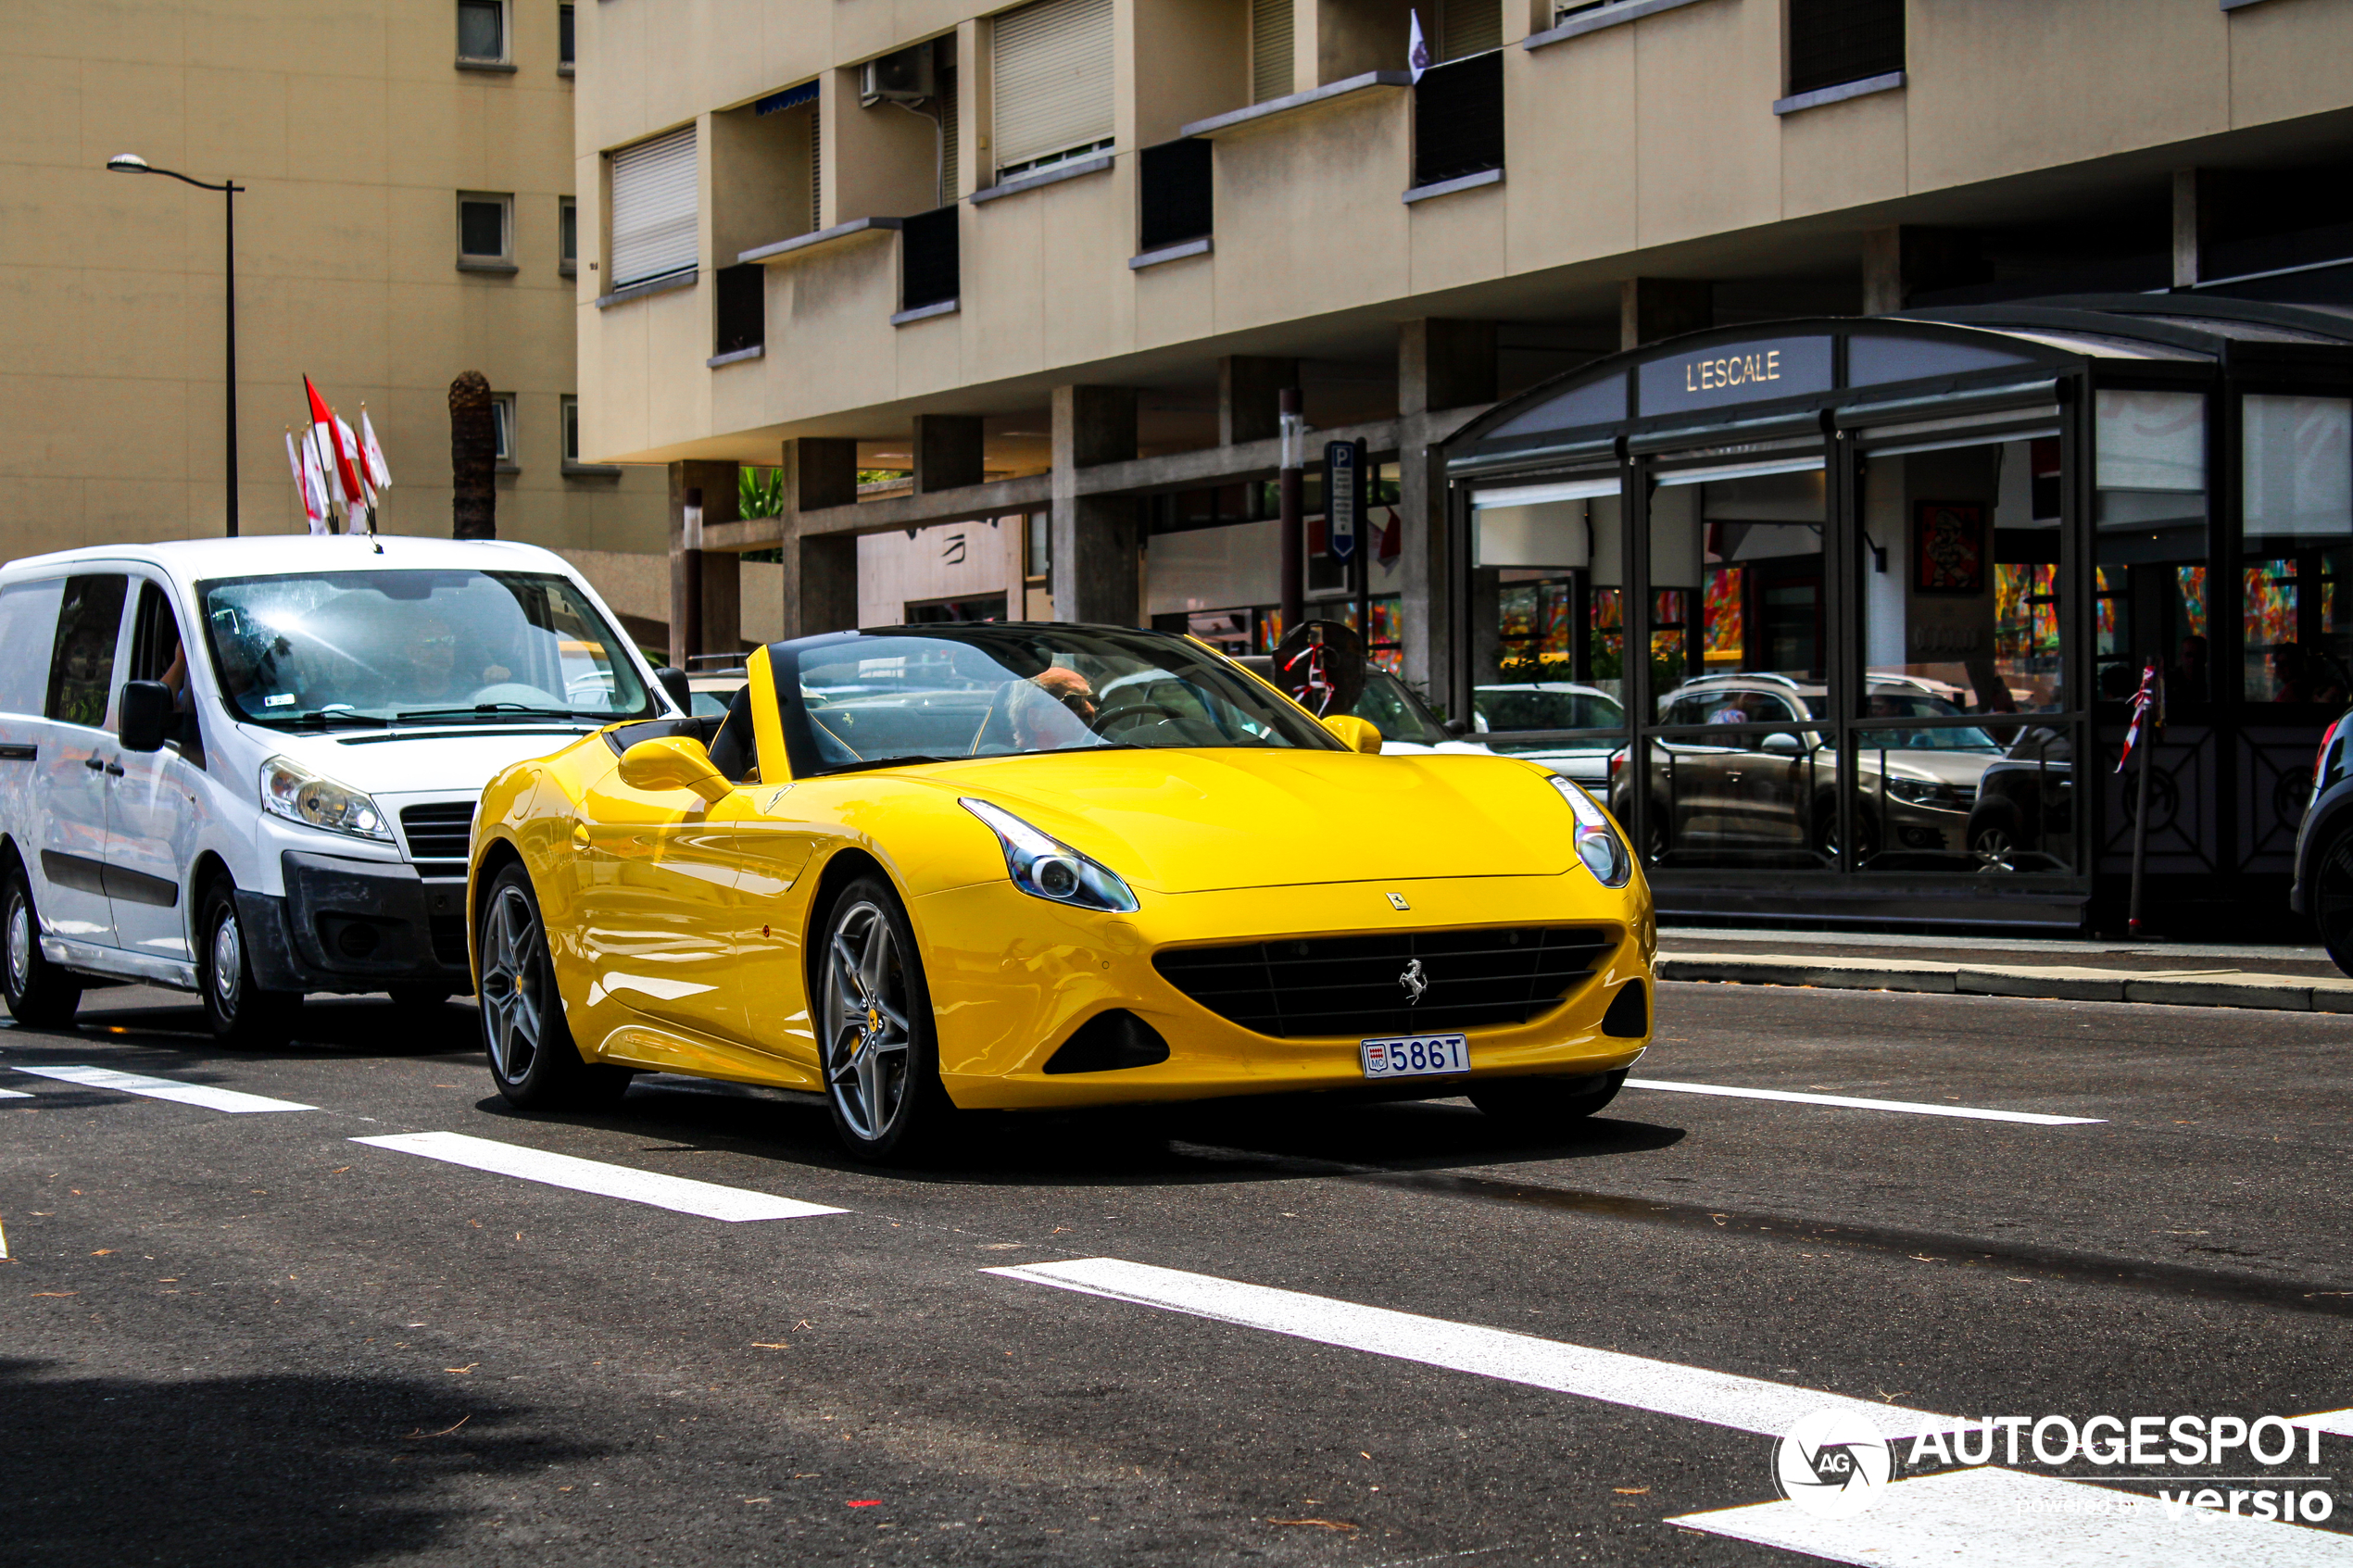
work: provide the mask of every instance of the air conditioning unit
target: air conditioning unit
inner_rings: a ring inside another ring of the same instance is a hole
[[[868,108],[885,101],[912,103],[935,97],[934,45],[926,42],[868,61],[860,68],[860,104]]]

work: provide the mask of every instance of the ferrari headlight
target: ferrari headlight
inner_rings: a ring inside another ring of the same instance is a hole
[[[1110,912],[1135,912],[1140,906],[1130,889],[1116,873],[999,807],[985,801],[964,797],[959,803],[990,828],[1000,840],[1012,881],[1022,891],[1052,902]]]
[[[263,763],[260,772],[260,802],[265,810],[305,825],[359,837],[390,842],[392,835],[385,816],[371,796],[314,772],[291,759],[280,755]]]
[[[1576,819],[1576,850],[1580,860],[1604,887],[1624,887],[1630,876],[1632,866],[1630,855],[1603,809],[1580,786],[1554,773],[1547,780],[1567,801]]]

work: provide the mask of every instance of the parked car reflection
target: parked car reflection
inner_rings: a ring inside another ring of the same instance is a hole
[[[1376,668],[1367,668],[1364,690],[1349,712],[1374,724],[1382,736],[1384,752],[1434,752],[1490,754],[1491,748],[1481,743],[1466,740],[1450,732],[1421,698],[1397,677]],[[1252,654],[1237,660],[1257,674],[1271,681],[1275,672],[1271,657]]]
[[[1650,859],[1672,865],[1817,865],[1835,861],[1840,849],[1839,767],[1831,732],[1806,726],[1828,713],[1828,689],[1774,673],[1746,673],[1693,679],[1663,698],[1661,723],[1698,731],[1721,728],[1722,738],[1692,733],[1653,740],[1642,781],[1648,791],[1646,837]],[[2002,755],[2001,744],[1982,725],[1950,722],[1970,717],[1926,683],[1899,675],[1870,676],[1862,718],[1875,726],[1857,732],[1856,785],[1851,814],[1857,860],[1882,869],[1967,869],[1967,829],[1983,773]],[[1613,805],[1623,813],[1637,782],[1621,769],[1613,789]]]
[[[2004,756],[1984,768],[1967,825],[1967,842],[1978,871],[1994,872],[2070,870],[2076,859],[2071,729],[2034,724],[2019,733]]]
[[[1615,696],[1593,686],[1562,682],[1479,685],[1473,689],[1475,722],[1478,733],[1587,730],[1624,732],[1626,721],[1623,709]],[[1540,763],[1554,772],[1597,790],[1608,782],[1610,756],[1624,749],[1623,739],[1599,737],[1589,740],[1517,742],[1490,740],[1493,750]]]

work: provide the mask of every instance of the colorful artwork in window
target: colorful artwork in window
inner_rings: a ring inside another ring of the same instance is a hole
[[[2177,567],[2177,578],[2188,635],[2208,636],[2207,568],[2201,565]]]
[[[2248,565],[2245,570],[2244,632],[2246,644],[2250,649],[2294,641],[2296,635],[2296,562],[2292,559],[2281,559]]]
[[[1745,635],[1743,614],[1743,567],[1732,566],[1707,569],[1704,603],[1703,659],[1709,663],[1730,662],[1737,665],[1744,656]]]

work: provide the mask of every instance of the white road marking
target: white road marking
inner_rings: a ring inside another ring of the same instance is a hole
[[[318,1108],[309,1105],[212,1086],[194,1085],[130,1073],[97,1066],[72,1065],[50,1067],[18,1066],[14,1071],[85,1086],[170,1101],[231,1113],[313,1110]]]
[[[2314,1428],[2323,1434],[2353,1438],[2353,1409],[2314,1412],[2291,1420],[2290,1425]]]
[[[0,1088],[0,1098],[34,1098],[29,1092]]]
[[[1623,1086],[1629,1088],[1784,1101],[1828,1106],[2046,1125],[2099,1124],[2106,1119],[2088,1118],[1809,1093],[1629,1078]]]
[[[1828,1406],[1865,1411],[1890,1437],[1946,1427],[1947,1418],[1887,1404],[1395,1311],[1108,1258],[988,1269],[984,1273],[1088,1294],[1777,1437],[1801,1416]]]
[[[1881,1568],[2009,1568],[2025,1562],[2045,1568],[2172,1568],[2186,1562],[2229,1562],[2235,1568],[2340,1568],[2353,1562],[2353,1536],[2165,1503],[2159,1499],[1994,1467],[1980,1467],[1892,1483],[1866,1512],[1842,1519],[1818,1518],[1784,1500],[1684,1515],[1666,1523],[1839,1562]]]
[[[525,1180],[727,1222],[774,1220],[845,1212],[840,1209],[447,1132],[423,1133],[356,1138],[351,1141]]]

